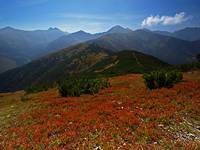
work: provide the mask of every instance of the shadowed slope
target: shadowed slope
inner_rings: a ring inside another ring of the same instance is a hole
[[[103,74],[120,74],[132,72],[141,72],[156,69],[161,67],[168,66],[168,65],[155,58],[151,56],[139,53],[140,52],[127,51],[116,53],[112,52],[109,50],[98,46],[93,44],[80,44],[70,48],[64,49],[58,52],[51,54],[40,59],[34,61],[24,66],[6,72],[0,75],[0,91],[10,91],[22,89],[28,86],[38,84],[52,82],[63,78],[73,74],[85,74],[89,75],[97,73],[100,69],[104,69],[104,71],[98,73]],[[109,65],[111,65],[116,62],[116,61],[120,62],[115,65],[107,68],[105,68]]]

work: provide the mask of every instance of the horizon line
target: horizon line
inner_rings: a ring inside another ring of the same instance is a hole
[[[0,31],[1,30],[8,28],[16,30],[27,31],[25,32],[41,31],[56,30],[56,29],[61,31],[65,33],[70,33],[68,34],[79,32],[81,31],[92,34],[96,34],[106,32],[112,29],[113,28],[118,26],[124,28],[124,29],[128,29],[133,31],[142,30],[157,31],[161,31],[173,33],[173,32],[189,28],[200,28],[200,26],[189,26],[178,29],[173,31],[161,30],[153,30],[146,28],[140,27],[142,28],[137,28],[133,29],[128,27],[125,27],[121,25],[116,25],[112,26],[106,30],[98,32],[94,32],[94,33],[86,31],[81,29],[82,30],[78,30],[73,32],[69,32],[62,29],[58,27],[48,27],[45,29],[31,29],[19,28],[11,26],[7,25],[9,26],[0,27]]]

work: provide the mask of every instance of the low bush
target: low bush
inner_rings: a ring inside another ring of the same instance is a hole
[[[51,87],[48,85],[37,85],[33,86],[30,86],[24,89],[24,90],[26,93],[27,94],[34,93],[43,92],[41,91],[46,91]]]
[[[178,70],[182,72],[186,72],[199,69],[199,62],[192,62],[194,63],[184,64],[174,66],[174,69]]]
[[[199,63],[200,61],[200,53],[198,54],[197,54],[196,58]]]
[[[171,87],[176,83],[180,82],[183,78],[183,74],[181,72],[175,71],[155,71],[153,72],[147,73],[143,75],[144,81],[146,86],[150,89],[158,89],[164,87]]]
[[[196,68],[199,69],[200,69],[200,60],[197,64],[196,62]]]
[[[59,92],[62,97],[73,96],[71,97],[79,96],[83,94],[93,94],[97,93],[102,89],[110,87],[110,84],[107,79],[97,79],[79,78],[72,78],[64,80],[58,82],[58,88]]]
[[[192,63],[190,64],[182,64],[177,66],[177,70],[178,69],[181,71],[186,72],[191,70],[196,66]]]

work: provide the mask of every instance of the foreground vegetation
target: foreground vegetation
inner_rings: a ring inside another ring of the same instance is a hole
[[[114,77],[107,80],[99,78],[70,78],[60,81],[52,86],[34,86],[26,89],[26,93],[22,92],[12,93],[0,94],[0,149],[70,149],[93,149],[97,148],[102,149],[182,149],[195,150],[200,148],[200,133],[199,128],[200,124],[200,120],[199,116],[200,112],[200,72],[195,71],[198,63],[194,63],[195,69],[191,67],[192,72],[182,74],[173,68],[169,68],[168,71],[156,71],[144,74],[143,76],[139,74],[132,74]],[[154,90],[148,90],[145,85],[149,88]],[[49,90],[53,86],[55,88]]]
[[[147,73],[143,75],[144,81],[146,85],[149,89],[158,89],[164,87],[170,88],[171,87],[175,84],[181,81],[182,81],[183,77],[183,74],[181,72],[173,71],[155,71],[153,72]]]
[[[63,80],[59,82],[58,83],[58,87],[60,95],[64,97],[71,96],[79,96],[83,94],[94,94],[98,93],[102,89],[110,87],[110,83],[109,83],[108,79],[95,78],[96,79],[82,78],[68,78],[70,79]]]
[[[25,88],[27,94],[31,93],[35,93],[43,91],[47,91],[49,88],[58,87],[60,91],[61,96],[79,96],[82,94],[91,94],[98,93],[99,89],[105,86],[100,83],[107,84],[104,88],[109,87],[109,83],[104,81],[103,82],[98,79],[99,78],[112,77],[126,74],[131,73],[143,73],[144,75],[143,77],[145,81],[146,86],[150,89],[155,89],[165,87],[172,87],[176,83],[180,82],[182,79],[182,72],[194,71],[200,69],[200,53],[196,57],[197,61],[192,63],[171,66],[167,64],[163,63],[158,60],[152,62],[142,58],[145,56],[138,56],[142,61],[143,59],[143,64],[138,60],[133,59],[129,51],[124,51],[119,54],[120,58],[118,61],[108,58],[102,62],[98,63],[91,69],[89,69],[89,72],[80,73],[76,79],[71,76],[61,78],[59,81],[50,81],[46,83],[41,83]],[[63,89],[70,88],[70,91],[65,90]],[[160,64],[155,67],[153,66],[156,64]],[[86,86],[91,89],[88,91]],[[102,69],[102,67],[103,66],[106,68]]]
[[[178,83],[171,88],[165,88],[153,90],[148,90],[143,81],[142,75],[136,74],[132,74],[110,78],[111,87],[100,91],[98,94],[90,95],[83,95],[79,97],[61,97],[57,89],[52,89],[44,92],[33,94],[29,94],[26,101],[21,101],[21,97],[25,96],[23,92],[0,94],[0,149],[91,149],[99,147],[106,150],[111,149],[182,149],[194,150],[199,148],[200,144],[200,134],[199,130],[200,120],[199,116],[200,112],[200,72],[190,72],[184,74],[183,82]]]
[[[183,72],[186,72],[194,70],[199,70],[200,68],[200,54],[197,54],[196,59],[198,61],[186,64],[182,64],[173,66],[172,67],[171,69],[175,69]]]

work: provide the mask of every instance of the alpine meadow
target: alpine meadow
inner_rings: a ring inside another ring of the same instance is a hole
[[[200,150],[200,0],[155,0],[149,1],[143,0],[25,0],[0,0],[0,137],[0,150],[155,150]]]

